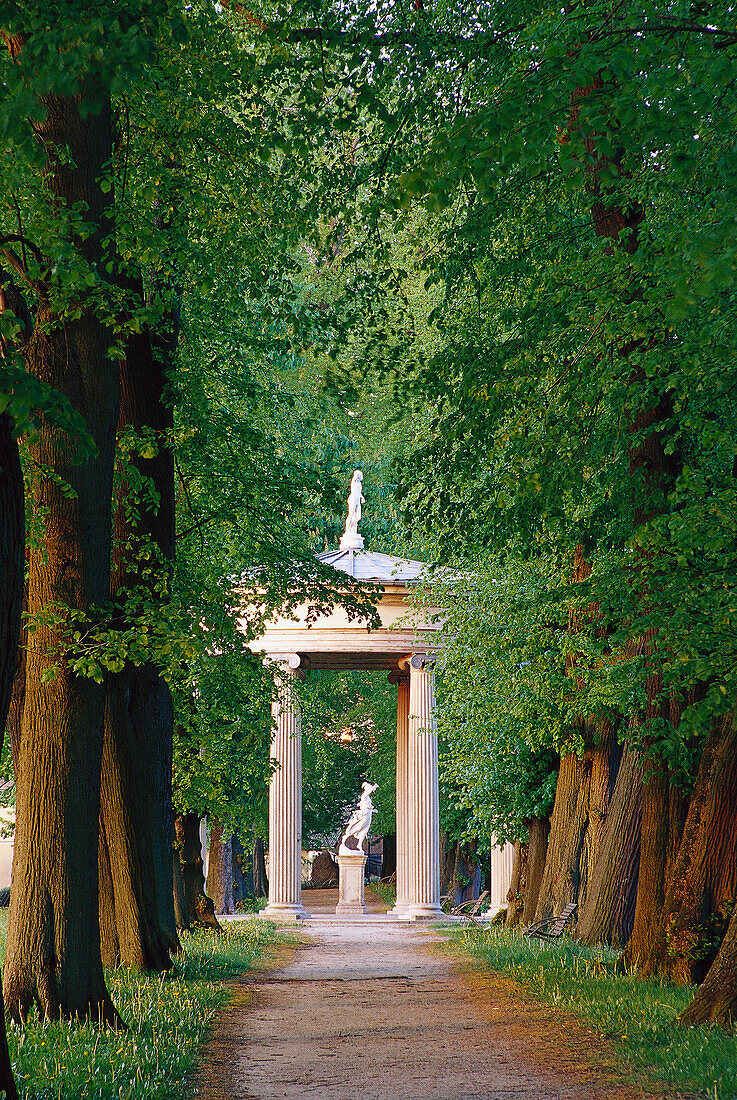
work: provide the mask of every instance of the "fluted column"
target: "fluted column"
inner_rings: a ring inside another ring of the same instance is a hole
[[[507,907],[507,893],[511,884],[514,861],[514,844],[509,842],[500,845],[497,839],[492,833],[491,840],[490,869],[489,891],[490,897],[489,909],[493,916],[500,910]]]
[[[406,919],[441,918],[440,895],[439,808],[438,752],[436,731],[434,677],[432,665],[425,656],[416,654],[408,661],[410,675],[409,694],[408,750],[409,860],[408,889]]]
[[[298,920],[307,916],[301,902],[302,767],[300,715],[294,696],[294,680],[301,662],[297,654],[279,662],[276,699],[272,705],[274,732],[271,748],[271,756],[278,766],[271,778],[269,789],[269,895],[268,906],[260,915],[267,918]]]
[[[408,904],[410,825],[410,815],[408,799],[408,752],[409,730],[409,705],[410,687],[409,678],[406,674],[397,678],[397,730],[396,753],[396,904],[390,912],[398,916],[405,914]]]

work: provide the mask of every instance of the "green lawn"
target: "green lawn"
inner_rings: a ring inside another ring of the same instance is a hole
[[[257,919],[228,926],[221,937],[205,931],[182,936],[184,952],[169,975],[151,978],[124,969],[107,974],[113,1000],[129,1028],[120,1034],[91,1026],[41,1022],[35,1014],[22,1029],[11,1023],[8,1028],[10,1050],[21,1095],[33,1100],[179,1100],[191,1094],[190,1075],[202,1040],[221,1006],[228,1001],[228,992],[220,983],[247,970],[276,940],[275,926]],[[0,917],[3,957],[7,914],[5,909]]]
[[[618,952],[606,949],[589,949],[565,938],[551,945],[529,940],[516,931],[493,926],[482,930],[473,928],[453,933],[450,941],[454,949],[470,954],[493,970],[516,980],[533,996],[580,1017],[614,1041],[624,1066],[647,1071],[667,1088],[686,1089],[711,1100],[737,1100],[737,1036],[713,1028],[685,1028],[673,1022],[693,997],[693,987],[681,987],[641,980],[631,973],[618,973],[616,966]]]

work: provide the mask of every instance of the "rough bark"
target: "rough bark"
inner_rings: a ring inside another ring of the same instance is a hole
[[[18,774],[18,758],[26,689],[26,667],[27,629],[21,625],[21,643],[19,647],[14,677],[10,704],[6,726],[6,731],[9,737],[14,770],[14,775]],[[27,610],[27,593],[24,602]]]
[[[545,866],[550,828],[550,822],[547,818],[532,818],[527,821],[528,829],[528,843],[527,870],[524,897],[524,906],[521,920],[523,925],[527,926],[532,923],[537,909],[544,870]]]
[[[215,915],[213,901],[205,894],[202,856],[199,831],[200,821],[199,816],[192,811],[175,818],[176,841],[181,861],[185,896],[190,923],[195,927],[209,927],[217,931],[223,931]]]
[[[661,924],[665,932],[665,947],[659,970],[672,981],[687,984],[702,981],[712,966],[727,929],[732,909],[737,898],[737,828],[734,823],[737,804],[737,726],[731,713],[716,721],[704,748],[675,865],[668,881]]]
[[[254,894],[257,898],[262,897],[268,897],[269,889],[269,885],[266,871],[266,867],[264,847],[264,842],[262,838],[255,836],[254,841],[253,856],[252,861]]]
[[[206,894],[212,899],[216,915],[228,915],[235,912],[233,889],[233,861],[232,838],[223,839],[223,826],[213,820],[211,824]]]
[[[168,946],[159,926],[155,897],[156,885],[152,836],[160,826],[150,789],[149,746],[130,720],[130,700],[141,679],[128,669],[112,678],[108,685],[102,770],[101,831],[106,843],[101,848],[101,860],[107,855],[112,891],[114,926],[114,937],[107,939],[111,927],[110,914],[103,912],[102,905],[110,900],[100,895],[100,918],[103,960],[108,967],[120,964],[139,970],[162,971],[171,965]]]
[[[99,840],[98,860],[99,878],[99,914],[101,951],[104,965],[109,968],[118,967],[121,962],[121,956],[116,919],[115,900],[110,857],[105,832],[101,828]]]
[[[737,1023],[737,908],[732,914],[727,930],[716,957],[704,980],[697,990],[694,999],[679,1018],[679,1022],[689,1026],[708,1024],[731,1028]]]
[[[6,415],[0,415],[0,750],[12,692],[15,668],[18,661],[23,587],[24,544],[25,540],[24,489],[16,442],[12,435],[10,421]],[[7,1100],[17,1100],[17,1091],[9,1058],[3,1000],[0,995],[0,1091],[4,1090]]]
[[[624,965],[637,967],[643,977],[661,974],[665,949],[664,903],[669,874],[681,839],[687,807],[683,792],[673,785],[668,767],[660,758],[650,759],[646,757],[643,763],[644,770],[640,854],[636,905],[632,932],[623,957]],[[676,704],[660,701],[661,690],[658,677],[652,677],[648,684],[649,699],[646,711],[646,719],[657,709],[657,713],[671,713],[674,725],[678,717]]]
[[[233,868],[233,880],[234,884],[233,891],[234,902],[237,909],[239,903],[245,902],[248,898],[253,898],[253,876],[250,867],[250,854],[245,849],[239,838],[235,834],[232,838]]]
[[[613,727],[610,722],[581,715],[577,722],[585,750],[581,758],[575,753],[567,753],[561,758],[544,869],[540,886],[535,917],[539,920],[558,914],[567,903],[576,902],[581,908],[585,902],[590,878],[598,858],[609,799],[613,788],[619,754]],[[575,607],[569,613],[568,632],[573,637],[599,618],[599,605],[592,603],[584,609]],[[570,583],[575,585],[587,580],[591,573],[591,563],[587,560],[582,544],[575,546]],[[577,657],[572,655],[566,658],[566,669],[573,683],[577,683]],[[529,905],[526,913],[530,922],[534,918]]]
[[[108,679],[101,795],[101,829],[106,835],[111,867],[120,962],[127,967],[159,972],[171,966],[171,952],[179,950],[171,877],[173,709],[168,686],[153,663],[130,665]],[[158,507],[129,500],[129,487],[124,482],[115,516],[111,589],[113,598],[123,602],[127,588],[149,586],[168,571],[174,555],[174,466],[166,435],[173,421],[166,399],[166,361],[154,355],[149,330],[130,336],[121,368],[120,428],[152,431],[158,448],[154,457],[133,459],[140,473],[147,478],[158,496]],[[161,560],[140,562],[137,548],[148,543],[157,549]],[[126,289],[142,301],[144,288],[140,278],[126,281]],[[105,962],[112,966],[112,945],[102,944]],[[137,519],[130,519],[134,505]]]
[[[452,906],[459,905],[471,900],[476,900],[480,894],[481,872],[475,842],[459,841],[452,842],[447,845],[444,872],[441,878],[441,895],[450,897]]]
[[[75,674],[60,649],[56,629],[47,621],[28,637],[26,693],[18,755],[16,834],[4,988],[8,1013],[22,1019],[35,1002],[46,1018],[80,1017],[120,1024],[103,981],[98,918],[98,829],[104,698],[103,685]],[[35,329],[23,352],[30,372],[66,396],[83,418],[96,444],[97,454],[80,466],[72,462],[78,444],[46,421],[30,451],[41,468],[50,468],[56,477],[38,479],[33,505],[46,519],[46,544],[30,553],[28,607],[31,616],[60,605],[85,614],[105,603],[109,584],[111,491],[118,402],[117,366],[109,356],[110,334],[86,299],[79,302],[77,315],[58,316],[42,288]],[[98,186],[112,154],[110,102],[102,89],[95,89],[98,111],[79,113],[85,98],[46,97],[42,102],[45,117],[33,126],[47,157],[45,180],[51,205],[62,211],[80,205],[94,231],[73,243],[80,257],[103,274],[107,257],[103,245],[113,198]],[[48,681],[48,669],[57,663],[57,678]],[[70,156],[59,157],[56,150],[69,148]],[[73,497],[63,490],[63,482],[72,487]]]
[[[613,740],[609,738],[601,748],[585,751],[582,760],[573,752],[567,753],[561,760],[550,825],[547,854],[540,886],[536,915],[537,921],[559,913],[564,905],[573,901],[583,905],[591,866],[596,859],[602,831],[601,820],[605,810],[605,787],[601,775],[606,775],[608,784],[613,765]]]
[[[185,892],[182,870],[182,864],[174,826],[172,821],[172,847],[171,851],[172,861],[172,890],[176,923],[178,931],[187,931],[191,927]]]
[[[513,864],[510,885],[506,895],[507,903],[507,911],[505,921],[506,926],[515,926],[519,924],[522,907],[520,900],[524,894],[526,885],[527,863],[527,846],[517,841],[514,844],[514,851]]]
[[[609,806],[599,855],[589,887],[586,903],[580,915],[577,930],[577,938],[582,942],[593,944],[602,942],[619,945],[626,945],[632,930],[637,892],[639,864],[642,803],[642,766],[640,756],[628,743],[624,749],[612,797]]]

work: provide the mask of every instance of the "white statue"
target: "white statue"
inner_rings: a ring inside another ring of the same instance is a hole
[[[362,792],[358,806],[349,820],[339,846],[339,855],[349,855],[363,852],[363,844],[369,831],[374,810],[371,795],[377,789],[378,785],[364,782],[362,786]],[[346,843],[351,840],[350,846]]]
[[[362,494],[362,486],[363,476],[361,470],[355,470],[352,478],[348,502],[348,511],[344,533],[340,542],[340,549],[363,549],[364,544],[362,536],[358,532],[358,525],[361,519],[362,512],[361,507],[365,500]]]

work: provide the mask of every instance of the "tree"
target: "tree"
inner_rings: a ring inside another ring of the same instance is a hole
[[[23,423],[23,401],[13,402],[8,393],[2,404],[0,415],[0,752],[2,748],[5,720],[8,713],[19,652],[23,590],[25,528],[23,479],[13,421]],[[9,366],[17,336],[17,314],[22,314],[19,297],[6,277],[0,293],[0,371]],[[17,1091],[10,1062],[7,1040],[4,1001],[0,994],[0,1090],[4,1090],[7,1100],[17,1100]],[[15,417],[11,419],[8,407]]]
[[[56,608],[64,607],[87,617],[105,602],[109,576],[110,533],[109,522],[118,387],[112,337],[101,316],[105,299],[108,218],[112,199],[101,187],[112,152],[110,101],[103,72],[91,57],[74,75],[53,70],[52,55],[77,30],[89,44],[102,28],[72,28],[58,15],[47,38],[27,38],[18,16],[5,22],[4,36],[9,48],[11,85],[16,95],[34,95],[35,81],[43,72],[48,86],[30,120],[26,115],[27,138],[36,138],[42,159],[43,201],[53,227],[55,213],[68,224],[55,245],[52,238],[29,250],[22,274],[36,300],[34,330],[23,350],[29,374],[53,386],[82,415],[94,441],[97,455],[81,465],[75,463],[76,447],[45,418],[30,452],[38,467],[51,473],[35,487],[34,506],[47,517],[45,546],[30,551],[28,612],[32,622],[28,645],[25,704],[18,756],[16,833],[12,900],[5,973],[5,1000],[11,1016],[23,1017],[35,1002],[46,1016],[65,1015],[119,1022],[106,990],[101,966],[97,917],[97,827],[104,696],[102,685],[81,676],[62,658],[56,676],[49,675],[57,654]],[[54,252],[70,252],[74,265],[55,275]],[[48,850],[58,852],[58,861],[47,860]]]

